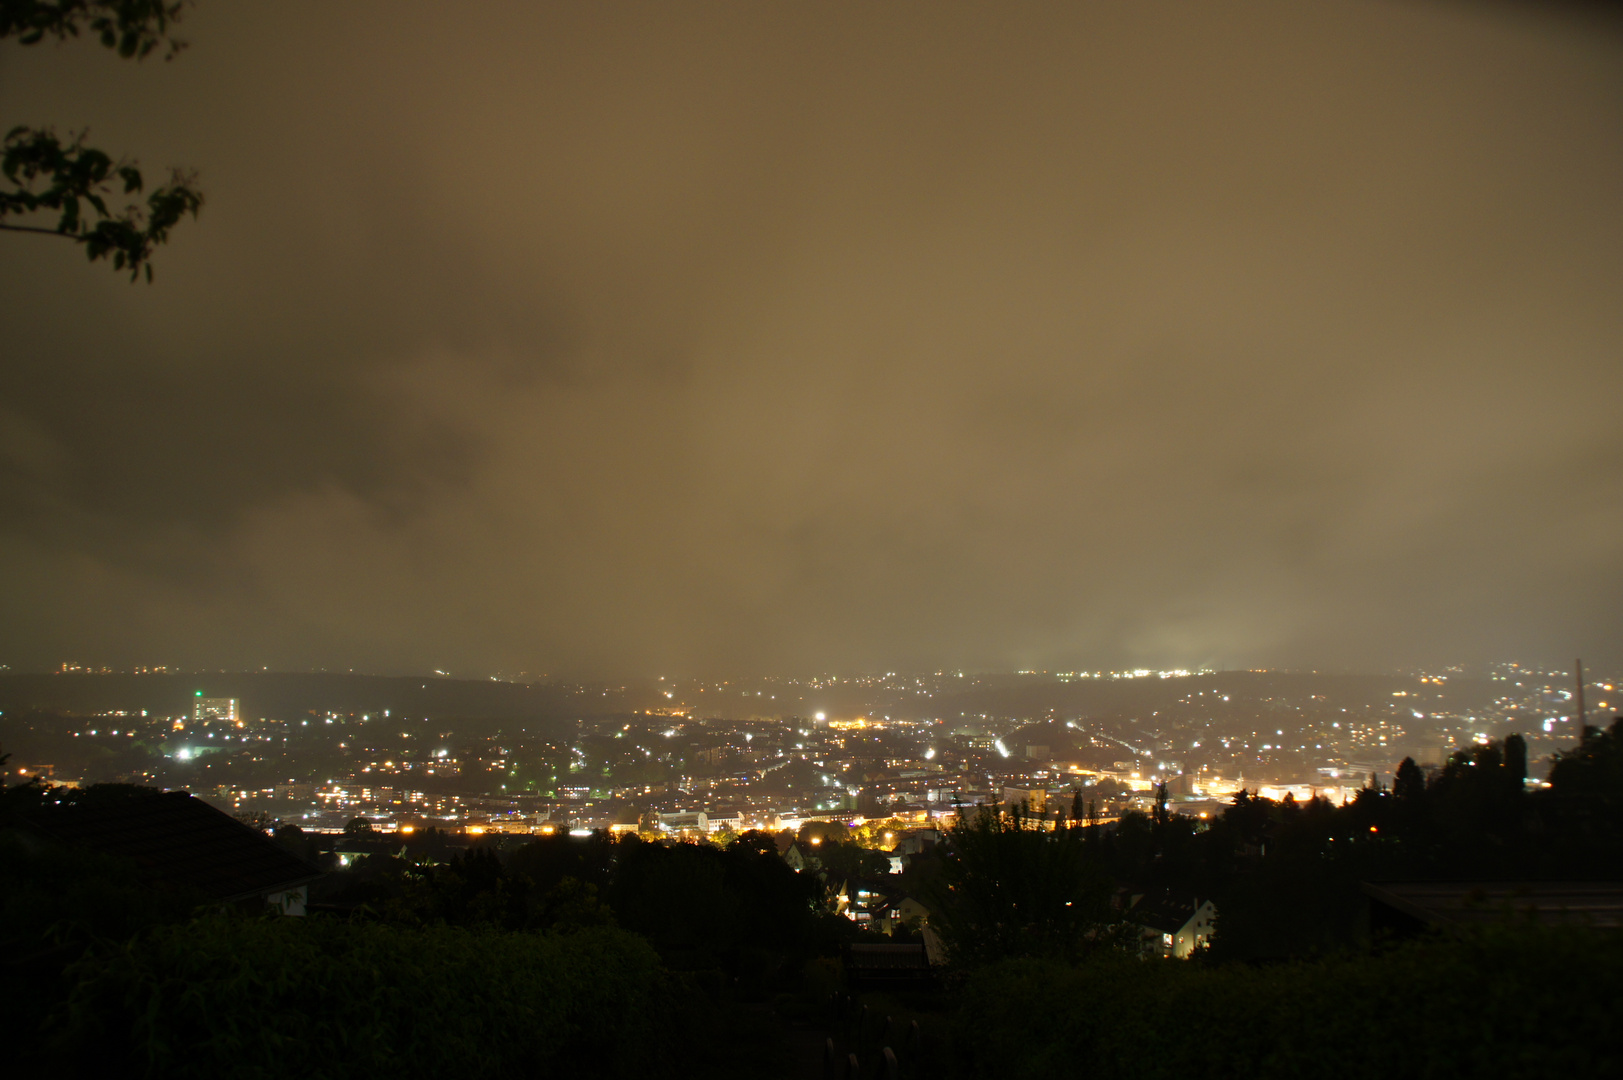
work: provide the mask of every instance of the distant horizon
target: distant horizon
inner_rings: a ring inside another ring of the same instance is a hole
[[[554,683],[604,685],[619,682],[724,682],[745,680],[876,679],[907,676],[1100,678],[1105,679],[1170,678],[1239,673],[1388,677],[1440,676],[1466,678],[1485,677],[1491,670],[1513,667],[1547,677],[1574,676],[1573,664],[1532,664],[1503,660],[1472,663],[1400,666],[1386,668],[1269,666],[1074,668],[923,667],[862,670],[819,669],[815,670],[669,674],[609,673],[458,672],[443,670],[371,670],[331,667],[288,668],[254,667],[183,667],[158,664],[121,667],[63,662],[55,668],[14,668],[0,663],[0,675],[160,675],[175,676],[242,675],[350,675],[381,678],[541,684]],[[1601,678],[1603,669],[1582,659],[1585,678]]]

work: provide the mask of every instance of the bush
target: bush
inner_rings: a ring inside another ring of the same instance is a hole
[[[160,927],[127,944],[96,951],[69,970],[76,983],[50,1026],[55,1060],[75,1062],[86,1073],[175,1077],[359,1077],[532,1076],[572,1067],[597,1077],[657,1073],[654,1050],[669,1033],[661,1005],[664,978],[653,950],[632,934],[600,928],[562,936],[445,928],[411,929],[319,919],[254,919],[212,915],[178,926]]]
[[[1266,967],[1205,965],[1104,956],[1078,968],[1037,960],[1012,961],[982,969],[967,980],[958,1031],[960,1074],[975,1077],[1121,1075],[1140,1077],[1269,1077],[1470,1076],[1523,1077],[1618,1075],[1623,1072],[1623,1040],[1615,1023],[1615,1003],[1623,997],[1623,942],[1613,935],[1521,928],[1415,943],[1384,953]]]

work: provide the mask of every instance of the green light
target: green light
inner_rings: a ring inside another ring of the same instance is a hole
[[[202,697],[204,693],[200,690],[195,692],[195,697]]]

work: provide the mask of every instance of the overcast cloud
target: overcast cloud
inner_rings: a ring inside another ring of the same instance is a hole
[[[89,127],[93,144],[199,170],[209,203],[158,256],[156,285],[134,287],[51,238],[0,235],[0,662],[21,670],[60,663],[638,674],[969,667],[1254,666],[1376,667],[1500,659],[1623,661],[1623,39],[1613,26],[1453,4],[1251,2],[1123,4],[307,4],[202,0],[183,25],[191,47],[173,62],[122,63],[94,45],[0,46],[0,123]]]

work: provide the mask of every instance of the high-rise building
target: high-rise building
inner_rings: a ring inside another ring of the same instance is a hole
[[[238,700],[233,698],[207,698],[199,696],[194,700],[193,720],[198,723],[216,721],[234,724],[238,721]]]

